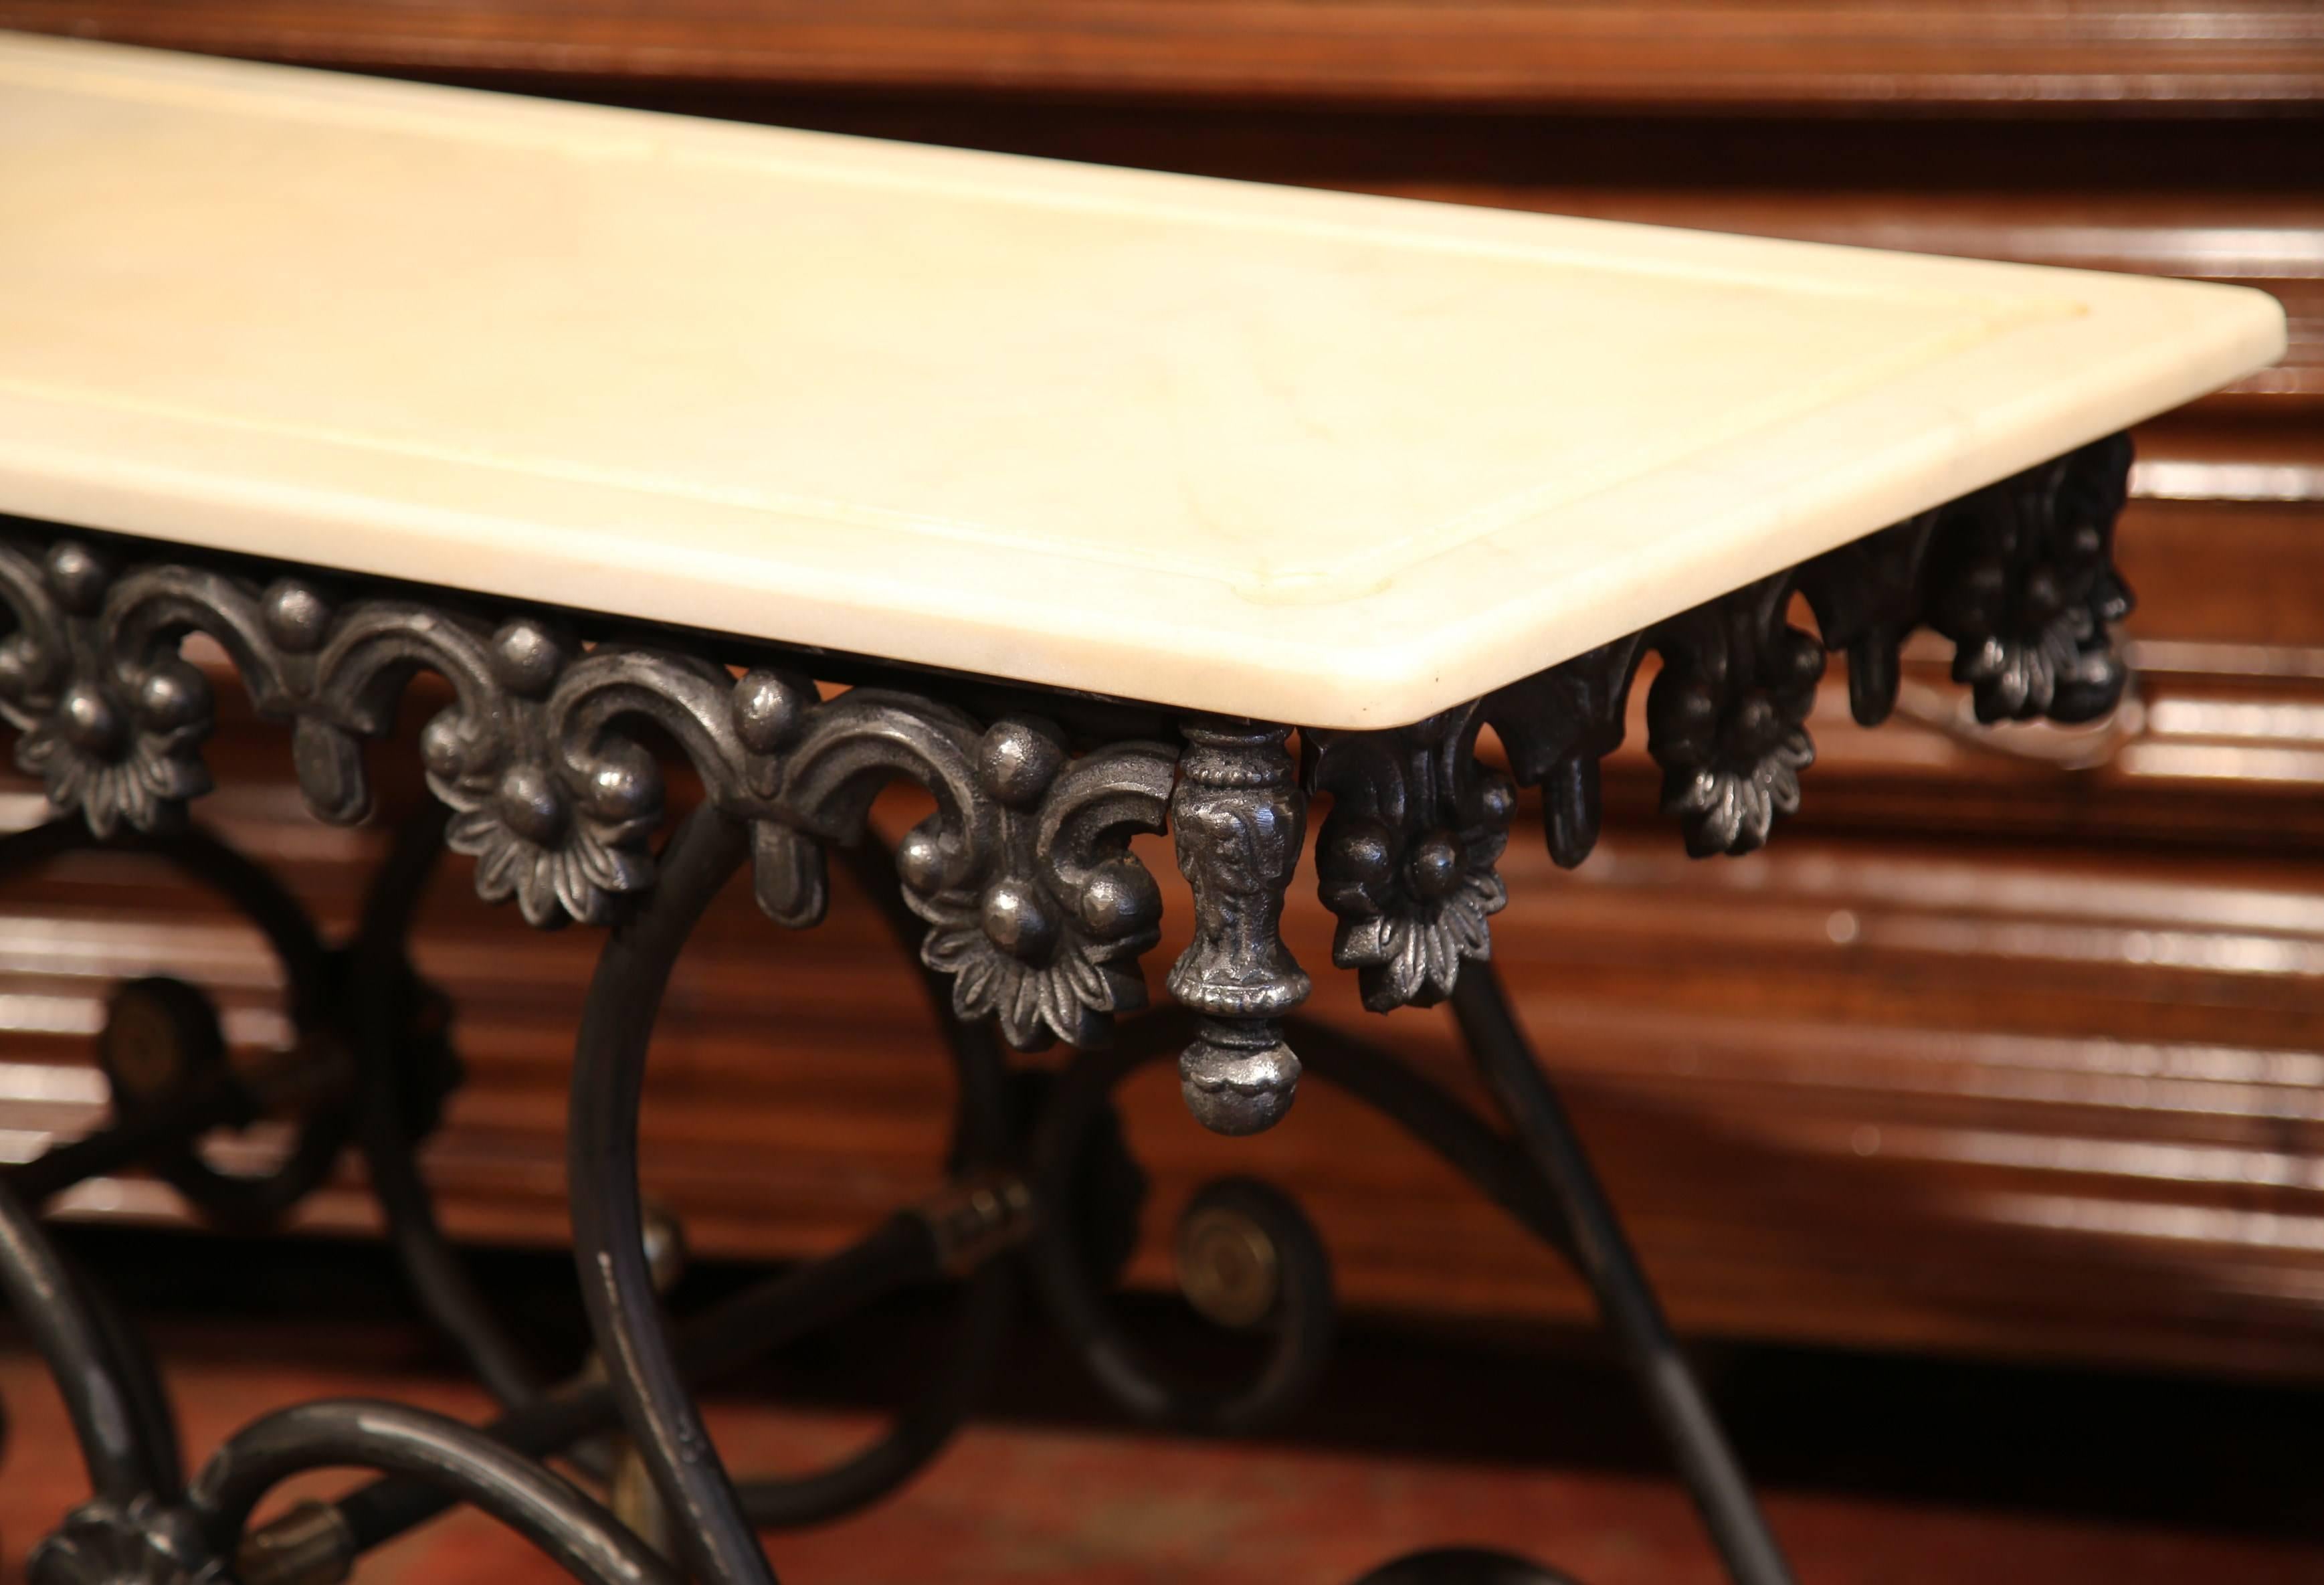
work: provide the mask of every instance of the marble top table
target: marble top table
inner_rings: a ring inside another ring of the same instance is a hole
[[[0,40],[0,711],[59,818],[0,841],[0,876],[102,841],[183,865],[244,907],[283,956],[298,1044],[264,1079],[229,1071],[208,1003],[174,980],[124,987],[97,1042],[115,1121],[0,1178],[0,1278],[71,1405],[94,1496],[39,1546],[40,1585],[334,1585],[366,1550],[463,1498],[600,1585],[772,1585],[755,1526],[815,1521],[870,1501],[931,1458],[991,1362],[1021,1261],[1067,1347],[1134,1416],[1211,1432],[1261,1425],[1314,1382],[1332,1329],[1328,1261],[1292,1201],[1243,1179],[1197,1194],[1179,1227],[1181,1285],[1204,1315],[1269,1339],[1260,1375],[1235,1388],[1170,1383],[1108,1316],[1079,1238],[1107,1209],[1108,1093],[1146,1060],[1174,1055],[1194,1116],[1230,1135],[1272,1125],[1309,1069],[1383,1111],[1508,1208],[1584,1275],[1734,1578],[1780,1585],[1788,1571],[1488,961],[1518,788],[1539,788],[1551,852],[1579,863],[1597,834],[1599,760],[1622,741],[1633,680],[1659,656],[1645,711],[1666,809],[1698,854],[1748,852],[1798,801],[1818,678],[1841,651],[1859,720],[1888,712],[1904,636],[1933,629],[1985,720],[2089,719],[2122,692],[2109,631],[2130,605],[2110,553],[2135,423],[2273,361],[2285,338],[2273,299],[2227,287],[1930,258],[1126,172],[18,37]],[[779,925],[819,920],[833,853],[856,867],[951,1015],[959,1180],[948,1195],[674,1336],[662,1316],[635,1168],[647,1044],[674,959],[713,896],[739,873]],[[185,1481],[158,1375],[59,1263],[30,1207],[87,1173],[143,1161],[219,1221],[278,1221],[354,1142],[422,1302],[507,1408],[491,1432],[383,1405],[303,1405],[246,1426]],[[574,1055],[569,1183],[576,1258],[603,1373],[544,1389],[445,1249],[410,1152],[458,1071],[403,945],[434,853],[448,846],[530,924],[610,926]],[[868,1453],[807,1479],[731,1480],[686,1387],[837,1302],[947,1275],[966,1278],[964,1319],[925,1403]],[[224,647],[261,718],[284,724],[309,803],[340,822],[370,810],[365,754],[421,671],[451,688],[417,743],[433,800],[405,829],[351,940],[331,953],[290,894],[184,817],[206,789],[215,676],[180,648],[197,632]],[[1296,1012],[1311,984],[1277,931],[1318,799],[1312,866],[1369,1009],[1449,1003],[1498,1115]],[[1176,1010],[1141,1011],[1164,896],[1131,837],[1167,830],[1193,898],[1193,940],[1167,975]],[[263,1180],[219,1174],[191,1142],[271,1110],[298,1121],[296,1149]],[[1377,1585],[1553,1585],[1562,1575],[1478,1553],[1429,1553],[1367,1577]],[[392,1479],[252,1525],[274,1482],[318,1463],[373,1467]],[[628,1437],[602,1506],[538,1461],[618,1423]],[[997,1035],[1010,1046],[1073,1046],[1029,1130]],[[874,797],[902,779],[935,806],[893,849],[867,839]],[[675,754],[698,773],[700,802],[671,819],[663,769]]]
[[[1115,170],[21,38],[0,46],[0,507],[29,516],[1200,710],[1344,729],[1402,725],[2185,401],[2275,358],[2285,331],[2274,301],[2247,290],[1781,242]]]

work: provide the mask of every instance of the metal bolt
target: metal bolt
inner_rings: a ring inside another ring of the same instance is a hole
[[[1214,1204],[1196,1211],[1181,1224],[1177,1246],[1177,1276],[1182,1294],[1201,1314],[1223,1326],[1242,1329],[1257,1325],[1273,1311],[1280,1290],[1279,1258],[1272,1239],[1259,1222],[1240,1210]]]
[[[338,1585],[349,1577],[355,1553],[354,1539],[337,1506],[309,1500],[300,1503],[281,1516],[245,1535],[236,1557],[235,1573],[242,1585]]]

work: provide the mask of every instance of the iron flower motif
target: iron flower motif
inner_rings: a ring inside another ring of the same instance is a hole
[[[1663,811],[1682,819],[1689,852],[1696,856],[1747,853],[1765,845],[1776,816],[1796,813],[1801,793],[1800,772],[1814,761],[1813,745],[1805,725],[1826,660],[1817,639],[1782,624],[1760,648],[1759,665],[1742,675],[1723,649],[1683,664],[1667,664],[1648,692],[1649,751],[1665,770]]]
[[[1436,827],[1406,843],[1382,819],[1335,811],[1325,822],[1317,860],[1322,898],[1340,917],[1332,956],[1338,967],[1358,969],[1365,1004],[1373,1010],[1437,1004],[1452,991],[1462,960],[1490,958],[1489,917],[1506,907],[1508,888],[1497,871],[1516,803],[1513,785],[1497,773],[1480,772],[1475,817],[1456,828]]]
[[[439,713],[423,730],[420,747],[430,789],[454,811],[444,838],[448,848],[476,858],[475,889],[487,901],[515,899],[528,925],[550,928],[570,920],[596,925],[610,921],[618,896],[649,888],[654,874],[649,843],[663,809],[661,777],[650,751],[626,741],[606,744],[585,767],[571,767],[544,738],[537,701],[546,696],[572,653],[564,641],[538,622],[521,618],[503,626],[491,640],[493,669],[513,696],[506,707],[516,719],[497,731],[474,719],[465,702]]]
[[[2120,692],[2122,667],[2106,642],[2106,624],[2128,612],[2128,600],[2115,579],[2093,599],[2064,601],[2057,594],[2057,579],[2045,569],[2034,574],[2016,604],[2024,624],[2013,631],[2001,621],[1983,616],[1973,624],[1982,636],[1959,645],[1952,668],[1954,679],[1972,686],[1975,710],[1980,721],[2030,720],[2047,715],[2072,722],[2102,714]],[[1961,596],[1989,611],[2006,598],[1997,569],[1978,568]]]
[[[1948,555],[1932,624],[1955,640],[1954,679],[1970,685],[1980,721],[2052,719],[2071,723],[2093,719],[2115,706],[2127,680],[2127,670],[2111,647],[2108,629],[2132,610],[2132,596],[2111,561],[2112,528],[2126,499],[2130,444],[2119,436],[2027,472],[1947,509]]]
[[[124,825],[144,833],[162,829],[175,820],[186,801],[208,790],[212,783],[198,749],[211,723],[210,691],[198,668],[173,658],[159,663],[140,678],[125,708],[117,693],[93,680],[77,680],[64,690],[51,711],[20,736],[14,754],[18,768],[41,779],[50,802],[60,809],[79,809],[97,837],[108,837]]]
[[[50,801],[60,810],[79,809],[96,836],[108,837],[124,825],[151,833],[176,821],[186,801],[211,787],[198,748],[212,726],[214,703],[201,671],[172,652],[157,656],[140,669],[109,664],[97,629],[114,576],[106,563],[78,541],[61,540],[49,548],[39,566],[36,588],[23,591],[38,610],[19,612],[20,626],[0,643],[0,706],[21,731],[14,757],[20,769],[42,780]]]
[[[1372,733],[1306,733],[1308,785],[1333,800],[1319,836],[1316,860],[1319,897],[1338,918],[1333,954],[1336,966],[1358,970],[1364,1004],[1373,1011],[1437,1004],[1452,993],[1464,960],[1490,958],[1489,917],[1506,906],[1507,889],[1497,871],[1517,804],[1513,781],[1476,760],[1475,742],[1484,717],[1480,705],[1452,709],[1409,726]]]
[[[944,842],[942,816],[932,816],[906,835],[896,854],[906,903],[930,925],[920,953],[927,966],[952,977],[954,1011],[964,1020],[997,1017],[1004,1038],[1017,1049],[1038,1050],[1061,1038],[1079,1047],[1103,1043],[1113,1014],[1143,1008],[1148,995],[1136,959],[1159,942],[1160,895],[1150,873],[1126,848],[1131,830],[1160,831],[1169,793],[1172,755],[1155,744],[1129,743],[1101,750],[1069,764],[1061,739],[1044,723],[1012,716],[991,726],[977,745],[975,779],[1003,810],[1003,838],[996,862],[966,884],[947,883],[952,860]]]

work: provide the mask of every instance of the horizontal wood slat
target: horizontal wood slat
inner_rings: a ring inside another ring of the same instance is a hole
[[[1772,0],[1426,5],[1410,0],[1323,0],[1252,5],[1180,0],[879,0],[836,8],[807,0],[669,0],[362,4],[357,0],[16,0],[0,7],[0,24],[135,42],[368,69],[1090,93],[1541,106],[1798,105],[1839,107],[2253,107],[2303,104],[2324,87],[2324,21],[2302,0],[2116,0],[2105,5]]]

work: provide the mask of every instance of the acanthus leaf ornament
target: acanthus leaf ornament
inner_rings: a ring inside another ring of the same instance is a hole
[[[1497,871],[1515,808],[1515,790],[1508,777],[1477,761],[1474,750],[1482,718],[1479,705],[1446,711],[1409,727],[1373,733],[1303,733],[1308,789],[1332,796],[1332,809],[1319,831],[1316,858],[1319,895],[1339,919],[1333,953],[1336,966],[1357,969],[1366,1008],[1383,1012],[1406,1005],[1433,1006],[1452,993],[1462,962],[1490,957],[1489,917],[1506,906],[1507,889]]]

